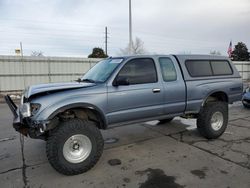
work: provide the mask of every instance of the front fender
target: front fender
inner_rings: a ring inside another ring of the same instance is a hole
[[[72,103],[65,105],[54,105],[52,109],[52,105],[51,107],[42,111],[36,119],[38,121],[50,120],[52,119],[58,114],[67,110],[74,108],[80,108],[93,110],[101,117],[103,126],[101,128],[105,129],[107,127],[107,123],[106,118],[104,114],[101,109],[96,106],[92,104],[80,102],[76,102],[78,103]]]
[[[46,98],[46,100],[42,98],[34,102],[36,103],[40,103],[43,107],[40,112],[39,112],[34,116],[31,118],[35,121],[42,121],[51,120],[53,117],[59,113],[71,108],[86,108],[94,110],[102,117],[104,123],[106,124],[105,112],[107,104],[106,96],[105,92],[100,94],[84,95],[73,95],[65,97],[58,96],[58,98],[54,97],[55,98]],[[55,100],[59,98],[61,99],[59,100]]]

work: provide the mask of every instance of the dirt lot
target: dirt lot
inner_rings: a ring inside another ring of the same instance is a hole
[[[109,144],[106,142],[104,152],[100,160],[95,167],[85,174],[70,177],[59,174],[50,166],[46,158],[45,149],[45,142],[40,140],[34,140],[25,138],[24,145],[21,144],[19,135],[13,129],[11,125],[12,117],[11,113],[5,104],[0,104],[0,187],[71,187],[122,188],[126,187],[139,188],[163,188],[172,187],[176,188],[187,187],[217,187],[230,188],[235,187],[239,188],[250,187],[250,110],[244,109],[240,103],[230,106],[230,121],[227,129],[223,136],[216,140],[209,141],[201,137],[198,133],[195,127],[195,121],[176,118],[172,123],[159,125],[157,121],[114,128],[103,131],[104,138],[118,138],[117,143]]]

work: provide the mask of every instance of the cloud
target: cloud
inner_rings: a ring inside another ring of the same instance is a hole
[[[128,0],[76,0],[72,1],[58,0],[48,1],[50,0],[28,0],[24,1],[16,0],[0,0],[0,54],[14,54],[14,48],[18,47],[20,41],[22,40],[26,55],[30,54],[32,50],[36,50],[43,51],[45,55],[52,55],[63,56],[67,55],[80,56],[87,56],[91,51],[93,47],[104,47],[104,27],[107,26],[109,31],[108,47],[110,55],[116,55],[120,48],[124,48],[128,42]],[[242,41],[250,46],[250,26],[249,22],[250,14],[250,0],[212,0],[208,1],[202,0],[132,0],[133,26],[133,36],[141,38],[144,42],[146,50],[153,53],[176,53],[181,52],[204,53],[208,53],[212,50],[217,50],[225,55],[230,39],[234,42]]]

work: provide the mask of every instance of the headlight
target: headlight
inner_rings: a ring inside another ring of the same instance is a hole
[[[20,105],[19,110],[23,117],[30,117],[31,115],[30,107],[30,103],[24,103]]]
[[[39,111],[39,110],[41,106],[41,104],[37,103],[32,103],[30,104],[31,114],[34,115]]]
[[[31,115],[35,115],[39,110],[41,106],[40,104],[36,103],[24,103],[20,106],[19,110],[23,117],[30,117]]]

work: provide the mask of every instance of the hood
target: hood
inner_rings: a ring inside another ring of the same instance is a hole
[[[83,88],[88,87],[94,86],[96,85],[95,83],[77,82],[65,82],[63,83],[54,83],[44,84],[34,85],[27,88],[25,90],[24,94],[25,98],[29,98],[31,96],[36,94],[48,92],[53,91],[61,91],[71,89]]]

